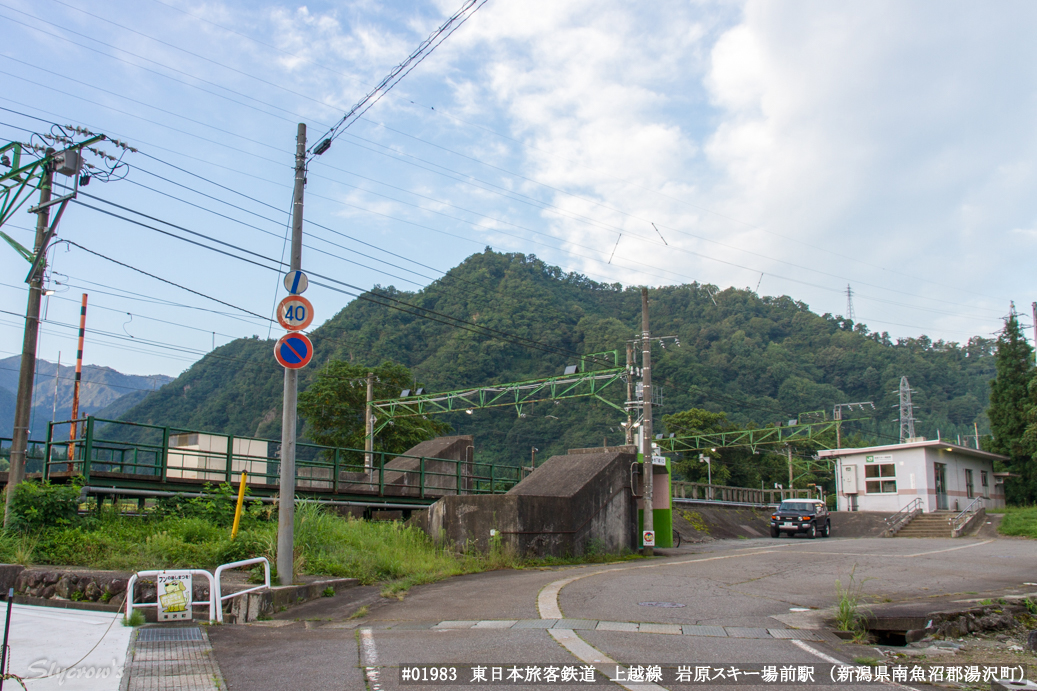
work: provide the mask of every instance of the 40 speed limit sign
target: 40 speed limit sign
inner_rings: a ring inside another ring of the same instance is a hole
[[[306,329],[311,323],[314,317],[313,307],[309,300],[299,295],[290,295],[280,302],[277,309],[277,319],[282,327],[290,331],[297,331]]]

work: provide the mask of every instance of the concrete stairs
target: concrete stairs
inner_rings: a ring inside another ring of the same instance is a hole
[[[941,511],[930,513],[922,513],[918,515],[896,533],[896,537],[913,538],[946,538],[953,537],[948,519],[954,516],[954,512],[946,512]]]

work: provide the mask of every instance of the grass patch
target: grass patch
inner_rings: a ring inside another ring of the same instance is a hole
[[[867,639],[866,615],[861,602],[864,583],[868,579],[856,580],[855,575],[856,563],[849,576],[848,585],[844,588],[840,580],[835,581],[838,598],[838,603],[836,613],[836,621],[839,630],[852,633],[854,642],[859,642]]]
[[[999,533],[1010,536],[1021,536],[1037,539],[1037,506],[1011,506],[1003,509],[997,509],[998,513],[1004,512],[1004,516],[998,528]]]
[[[350,615],[349,619],[359,619],[368,615],[369,609],[367,605],[364,605],[357,610],[351,615]]]
[[[122,620],[124,626],[131,627],[139,627],[145,623],[145,616],[143,612],[137,609],[134,609],[128,618],[124,616]]]
[[[68,523],[39,528],[31,532],[0,531],[0,563],[29,563],[73,566],[126,571],[177,568],[213,569],[224,563],[263,555],[276,565],[277,510],[254,506],[234,541],[222,506],[211,512],[192,506],[168,506],[139,517],[121,515],[114,506]],[[298,503],[295,515],[295,573],[357,579],[363,585],[382,583],[382,596],[401,598],[411,586],[435,582],[451,576],[507,568],[535,568],[581,563],[605,563],[639,556],[595,552],[581,557],[533,559],[521,558],[496,540],[487,554],[440,548],[421,530],[395,522],[372,522],[334,515],[315,503]]]

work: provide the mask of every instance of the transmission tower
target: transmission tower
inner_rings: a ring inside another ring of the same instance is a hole
[[[846,317],[851,321],[855,321],[855,315],[852,298],[853,293],[850,284],[848,284],[846,289],[847,303]]]
[[[907,377],[903,376],[900,383],[899,390],[899,411],[900,433],[900,443],[905,443],[907,440],[915,437],[913,406],[911,399],[911,391]]]

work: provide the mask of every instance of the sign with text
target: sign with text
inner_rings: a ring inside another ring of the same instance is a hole
[[[176,621],[192,619],[192,574],[188,571],[163,571],[156,578],[158,606],[158,621]]]
[[[645,530],[643,533],[643,545],[646,547],[655,547],[655,531]]]
[[[297,295],[285,297],[279,304],[277,310],[277,319],[282,327],[290,331],[297,331],[306,329],[313,320],[314,316],[313,306],[308,299]]]

